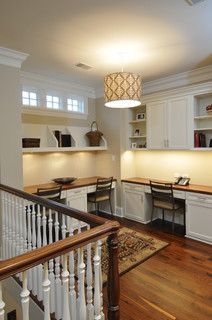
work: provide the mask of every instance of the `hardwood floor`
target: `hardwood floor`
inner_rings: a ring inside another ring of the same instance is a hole
[[[120,278],[121,292],[120,300],[121,316],[121,320],[167,320],[171,319],[188,320],[212,320],[212,246],[188,239],[181,235],[173,235],[163,231],[157,221],[154,226],[144,225],[124,219],[118,219],[122,225],[129,227],[137,231],[144,231],[148,234],[170,243],[170,245],[140,265],[128,272]]]

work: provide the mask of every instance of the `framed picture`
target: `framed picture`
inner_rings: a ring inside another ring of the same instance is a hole
[[[145,113],[140,113],[136,114],[136,120],[140,120],[145,119],[145,115],[146,117]]]
[[[131,143],[131,148],[137,148],[137,144],[138,143],[135,142]]]
[[[139,129],[135,129],[134,134],[134,136],[139,136],[140,134],[140,130]]]

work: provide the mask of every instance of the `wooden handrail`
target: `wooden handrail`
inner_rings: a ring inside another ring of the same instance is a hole
[[[79,210],[70,208],[70,207],[64,204],[58,203],[54,201],[46,199],[43,198],[36,195],[27,193],[23,191],[1,184],[0,185],[0,190],[2,190],[12,194],[19,197],[35,203],[45,207],[56,211],[61,214],[64,214],[70,217],[80,220],[89,224],[92,226],[96,226],[103,225],[107,220],[101,217],[85,212],[83,212]]]
[[[67,253],[78,248],[85,246],[85,245],[96,241],[113,233],[117,233],[120,227],[119,223],[115,221],[111,221],[107,220],[105,224],[75,235],[42,247],[15,257],[6,260],[0,261],[0,281],[18,273],[29,269],[35,266]]]

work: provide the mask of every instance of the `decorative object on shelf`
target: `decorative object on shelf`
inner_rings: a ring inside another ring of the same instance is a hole
[[[22,138],[22,147],[25,148],[39,148],[40,146],[40,138]]]
[[[139,113],[137,114],[136,115],[136,120],[142,120],[146,118],[146,114],[144,113]]]
[[[71,147],[71,135],[69,134],[61,134],[61,147]]]
[[[209,104],[206,108],[206,112],[212,114],[212,103],[210,106]]]
[[[106,107],[115,108],[126,108],[138,106],[141,104],[141,76],[134,73],[123,72],[118,72],[107,75],[104,79],[104,87],[105,105]]]
[[[212,139],[210,139],[209,146],[211,149],[212,147]]]
[[[200,147],[203,147],[201,148],[206,147],[206,137],[204,133],[199,133]]]
[[[58,147],[61,147],[62,146],[61,135],[61,131],[57,130],[56,131],[55,129],[54,134],[58,142]]]
[[[140,136],[140,129],[135,129],[134,134],[134,136]]]
[[[196,132],[194,134],[194,146],[195,148],[199,148],[200,147],[200,143],[199,134],[200,133]]]
[[[101,138],[103,135],[103,133],[98,130],[98,125],[96,121],[93,121],[91,125],[91,131],[90,131],[85,135],[88,137],[90,146],[99,146],[100,144]],[[94,130],[94,125],[96,126],[96,130]]]
[[[131,148],[133,149],[137,148],[137,144],[138,143],[134,142],[132,143],[131,144]]]
[[[56,178],[51,181],[55,181],[53,182],[60,184],[69,184],[75,181],[77,178],[73,177],[65,177],[61,178]]]
[[[139,144],[138,148],[146,148],[146,143],[142,144]]]

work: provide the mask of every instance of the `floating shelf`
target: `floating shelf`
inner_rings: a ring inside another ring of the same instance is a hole
[[[130,151],[146,151],[149,149],[145,148],[130,148]]]
[[[212,151],[212,147],[200,147],[198,148],[193,148],[189,150],[196,151]]]
[[[67,152],[73,152],[96,151],[102,151],[107,150],[107,147],[105,146],[101,146],[99,147],[81,147],[83,148],[77,147],[66,147],[60,148],[56,147],[52,147],[34,148],[22,148],[22,153],[50,153]]]

